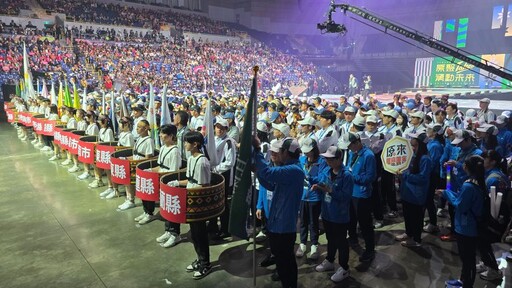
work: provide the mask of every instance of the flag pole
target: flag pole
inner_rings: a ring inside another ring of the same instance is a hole
[[[254,195],[255,193],[256,181],[255,177],[252,177],[252,185],[251,189],[253,202],[251,201],[253,215],[253,219],[252,223],[253,227],[252,235],[253,241],[253,253],[252,258],[253,266],[253,287],[256,287],[257,283],[256,278],[256,214],[255,216],[256,208],[256,203],[258,195]],[[257,135],[256,124],[257,124],[254,118],[256,118],[257,104],[257,93],[256,93],[254,100],[252,108],[253,109],[252,114],[253,120],[251,126],[253,138]],[[257,74],[259,70],[259,66],[254,66],[253,70],[254,74],[254,78],[257,79]]]

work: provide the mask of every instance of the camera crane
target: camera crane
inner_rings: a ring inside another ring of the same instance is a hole
[[[465,62],[507,80],[512,81],[512,71],[500,66],[494,65],[489,65],[487,60],[465,51],[449,45],[430,36],[424,35],[419,32],[389,21],[372,13],[365,9],[346,4],[337,4],[332,0],[330,4],[330,8],[328,12],[328,19],[323,23],[317,24],[317,28],[324,33],[338,33],[345,34],[347,31],[345,25],[336,23],[332,20],[332,15],[338,8],[345,13],[350,12],[373,23],[384,27],[386,33],[389,30],[406,37]]]

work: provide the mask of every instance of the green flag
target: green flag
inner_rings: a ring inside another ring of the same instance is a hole
[[[73,105],[69,89],[67,83],[67,81],[65,81],[64,100],[64,105],[68,107],[72,107]]]
[[[21,97],[21,93],[20,84],[17,84],[16,87],[16,95],[20,97]]]
[[[248,239],[246,225],[248,213],[251,202],[251,193],[249,193],[252,188],[251,165],[253,128],[256,124],[255,117],[254,108],[256,104],[257,90],[257,67],[254,68],[255,72],[252,84],[248,105],[247,105],[240,145],[240,152],[237,160],[235,174],[235,179],[231,204],[231,209],[229,223],[229,232],[239,238]]]

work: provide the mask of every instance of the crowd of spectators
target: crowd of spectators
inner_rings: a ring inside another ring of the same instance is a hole
[[[0,15],[18,15],[21,9],[29,9],[24,0],[2,0],[0,6]]]
[[[233,31],[221,22],[211,20],[204,16],[193,14],[186,14],[169,11],[136,8],[114,4],[110,4],[98,3],[93,0],[77,1],[53,0],[38,0],[40,5],[45,9],[65,14],[78,22],[88,22],[105,24],[147,28],[159,30],[161,26],[170,24],[178,30],[187,31],[198,33],[225,35],[233,35]]]

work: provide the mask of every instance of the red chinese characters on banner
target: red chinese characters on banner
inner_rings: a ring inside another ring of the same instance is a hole
[[[131,176],[130,171],[130,164],[129,160],[112,157],[110,159],[111,164],[111,168],[110,166],[112,180],[114,183],[124,185],[130,185]]]
[[[58,145],[62,147],[61,141],[62,135],[62,128],[60,127],[54,127],[54,133],[53,131],[54,140],[54,144]]]
[[[115,146],[101,145],[98,144],[96,147],[96,166],[101,169],[111,170],[111,153],[115,152],[116,150]]]
[[[136,196],[142,200],[151,201],[159,201],[160,182],[159,181],[160,174],[156,172],[151,171],[147,171],[137,168],[136,171],[136,183],[135,188],[136,192]]]
[[[162,185],[160,188],[160,213],[164,219],[172,222],[179,223],[186,223],[187,201],[187,191],[185,188],[173,187],[166,185]]]
[[[94,164],[95,158],[95,142],[78,141],[78,160],[83,163],[92,164]]]
[[[56,125],[56,121],[52,120],[47,120],[44,122],[42,134],[48,136],[54,136],[54,130]]]

